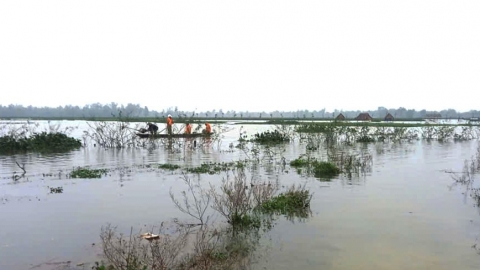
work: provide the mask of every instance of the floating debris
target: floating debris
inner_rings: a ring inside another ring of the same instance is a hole
[[[140,237],[144,239],[149,240],[159,239],[160,237],[160,236],[155,234],[149,233],[143,233],[145,234],[141,234]]]

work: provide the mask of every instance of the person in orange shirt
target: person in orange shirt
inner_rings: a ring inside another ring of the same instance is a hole
[[[206,121],[205,126],[206,127],[203,131],[204,133],[209,134],[211,133],[211,125],[207,122]]]
[[[191,127],[190,123],[186,122],[188,123],[186,123],[185,134],[191,134]]]
[[[167,133],[170,135],[172,135],[172,129],[174,122],[171,115],[169,114],[167,118]]]

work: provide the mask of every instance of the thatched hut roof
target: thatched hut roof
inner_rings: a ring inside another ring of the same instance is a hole
[[[394,117],[389,113],[388,112],[384,119],[384,121],[393,121],[394,119]]]
[[[355,119],[355,120],[364,121],[371,121],[373,118],[368,114],[370,113],[360,113]]]

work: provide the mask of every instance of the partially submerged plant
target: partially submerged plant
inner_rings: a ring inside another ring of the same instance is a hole
[[[220,192],[213,186],[210,187],[210,195],[213,200],[212,208],[225,217],[228,223],[235,227],[239,225],[242,227],[246,224],[253,225],[256,223],[252,210],[255,208],[261,203],[270,199],[278,189],[278,183],[265,183],[261,184],[252,179],[249,184],[244,170],[235,170],[232,180],[228,174],[227,178],[222,181],[222,185],[220,187]]]
[[[341,170],[334,163],[326,161],[318,161],[313,164],[313,171],[315,176],[320,178],[324,177],[328,178],[337,175],[341,173]]]
[[[342,173],[346,174],[347,176],[351,177],[353,173],[357,174],[366,172],[370,170],[372,163],[372,155],[364,153],[360,154],[353,154],[330,152],[327,161],[321,161],[309,155],[302,155],[298,158],[290,162],[290,166],[297,168],[297,172],[300,173],[306,172],[307,175],[312,175],[319,178],[328,180]],[[335,148],[330,148],[331,152]]]
[[[265,213],[273,213],[285,215],[288,217],[298,216],[304,218],[309,217],[310,213],[310,202],[312,198],[312,194],[303,186],[298,186],[292,185],[287,191],[273,197],[269,200],[265,201],[258,206],[259,210]]]
[[[108,172],[108,170],[106,169],[92,169],[84,167],[85,168],[79,167],[77,168],[76,168],[68,175],[72,178],[100,178]]]
[[[20,151],[50,152],[58,152],[69,151],[80,148],[82,145],[81,141],[68,136],[62,133],[49,133],[43,132],[41,133],[35,133],[29,137],[16,137],[12,135],[7,135],[0,138],[0,153],[12,153]]]
[[[178,166],[180,165],[172,164],[159,164],[155,166],[161,169],[170,170],[176,170],[182,167]]]
[[[168,269],[183,269],[187,270],[200,269],[243,269],[252,262],[251,257],[255,255],[261,235],[259,230],[262,226],[266,230],[271,229],[273,215],[282,214],[288,217],[298,216],[304,218],[309,216],[309,204],[311,196],[304,187],[292,188],[277,196],[278,182],[270,182],[262,183],[258,180],[247,181],[246,173],[241,169],[235,169],[232,180],[228,174],[218,189],[211,185],[209,189],[202,189],[199,176],[194,181],[185,173],[182,178],[187,187],[187,191],[182,192],[182,200],[177,200],[171,190],[170,195],[172,200],[178,209],[197,221],[184,223],[176,220],[172,228],[161,225],[156,238],[146,241],[133,234],[132,229],[129,236],[119,235],[114,227],[109,225],[103,228],[101,234],[103,252],[107,262],[114,269],[126,270],[135,269],[161,270]],[[229,225],[225,228],[214,227],[211,223],[208,212],[209,207],[227,219]],[[96,264],[98,269],[105,265]]]
[[[280,132],[280,131],[276,129],[277,130],[271,131],[267,131],[260,133],[256,133],[253,138],[252,141],[263,144],[277,144],[289,142],[291,138],[288,134]]]
[[[170,192],[170,196],[173,202],[178,209],[182,212],[189,215],[195,219],[199,222],[197,225],[203,225],[207,223],[208,219],[205,215],[207,209],[210,205],[211,198],[210,193],[204,190],[200,187],[199,176],[195,182],[190,179],[185,173],[182,178],[182,179],[188,188],[188,194],[185,190],[181,193],[183,198],[183,204],[175,198],[175,197],[171,189]],[[191,199],[187,196],[191,194]],[[190,225],[195,225],[191,223]]]
[[[189,168],[185,168],[186,172],[200,174],[215,174],[231,170],[235,168],[239,168],[243,167],[243,163],[239,162],[227,162],[217,163],[212,162],[208,163],[204,163],[197,167]]]
[[[469,195],[474,201],[476,206],[480,208],[480,187],[475,182],[475,177],[480,171],[480,144],[477,148],[476,155],[470,160],[465,160],[462,172],[458,173],[448,171],[446,172],[452,173],[452,179],[454,180],[454,184],[449,188],[452,188],[457,185],[463,185],[466,189],[464,193],[465,197]]]

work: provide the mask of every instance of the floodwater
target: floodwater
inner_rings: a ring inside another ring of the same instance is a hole
[[[255,265],[256,269],[454,269],[480,269],[480,256],[472,247],[480,236],[480,215],[472,200],[462,194],[465,190],[460,186],[450,189],[453,179],[445,170],[461,171],[465,160],[475,154],[478,144],[477,140],[461,142],[429,142],[357,144],[344,149],[355,152],[367,152],[372,155],[373,165],[366,173],[349,177],[341,175],[330,182],[320,181],[313,177],[299,175],[288,163],[306,152],[304,143],[296,141],[277,149],[277,156],[286,158],[287,164],[284,169],[278,159],[261,162],[260,169],[248,172],[262,179],[278,179],[284,187],[296,183],[305,184],[314,194],[311,204],[312,216],[305,220],[289,221],[281,217],[262,243],[268,247]],[[230,148],[230,143],[237,144],[240,126],[231,125],[221,142],[190,149],[181,144],[175,146],[173,151],[167,147],[131,149],[104,149],[89,143],[79,150],[61,154],[22,154],[10,156],[0,155],[0,269],[13,270],[36,269],[60,269],[67,265],[73,269],[89,269],[89,263],[100,260],[100,228],[109,223],[126,233],[133,229],[147,228],[175,218],[186,218],[172,203],[169,195],[170,189],[176,194],[185,189],[180,173],[149,168],[145,165],[167,163],[188,166],[197,166],[206,162],[227,162],[245,159],[245,152],[236,148]],[[64,176],[76,166],[111,169],[107,176],[97,179],[69,179]],[[63,121],[61,126],[75,126],[72,136],[80,138],[89,125],[81,121]],[[216,175],[200,175],[201,181],[218,185],[224,177],[223,173]],[[243,126],[249,135],[274,128],[266,125]],[[25,164],[26,176],[15,182],[11,177],[21,171],[16,163]],[[63,187],[63,193],[51,194],[49,187]],[[325,158],[326,148],[320,148],[315,155]],[[46,121],[38,121],[40,127],[48,125]]]

